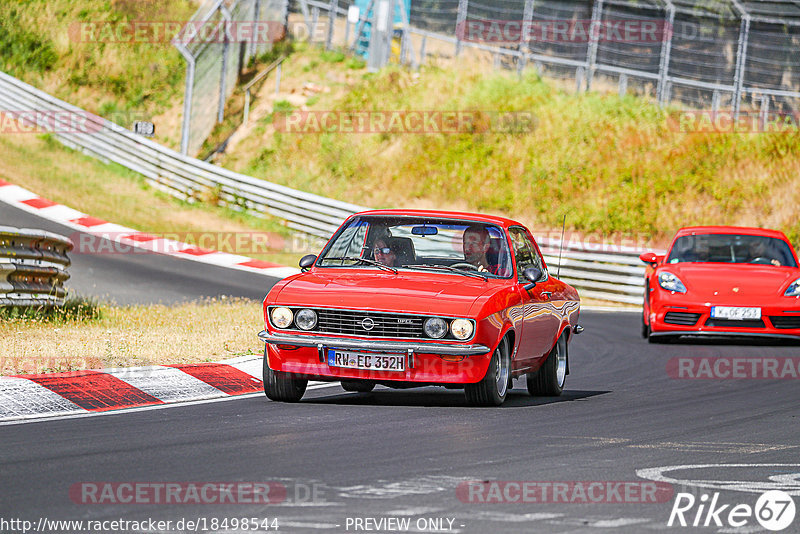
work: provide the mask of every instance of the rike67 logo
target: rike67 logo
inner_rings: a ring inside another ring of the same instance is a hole
[[[702,494],[699,499],[690,493],[678,493],[672,508],[667,526],[718,527],[729,526],[735,528],[740,528],[757,523],[769,531],[782,531],[791,525],[795,517],[796,510],[794,501],[788,493],[780,490],[770,490],[760,495],[754,506],[744,503],[733,505],[719,503],[719,492],[715,492],[711,498],[708,494]]]

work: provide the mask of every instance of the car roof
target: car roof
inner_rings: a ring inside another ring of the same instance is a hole
[[[694,226],[681,228],[677,233],[675,237],[696,234],[730,234],[753,235],[778,238],[788,242],[786,235],[781,231],[769,229],[753,227],[725,226]]]
[[[437,217],[459,219],[465,219],[471,221],[482,222],[494,224],[504,227],[515,226],[525,226],[520,223],[513,220],[498,216],[464,212],[429,210],[393,209],[387,209],[383,210],[371,210],[357,213],[356,215],[404,216]]]

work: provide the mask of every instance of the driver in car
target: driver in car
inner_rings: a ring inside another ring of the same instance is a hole
[[[466,229],[463,236],[463,250],[466,262],[475,266],[479,272],[488,272],[492,274],[498,274],[499,266],[489,260],[488,255],[491,248],[491,237],[485,226],[473,225]]]
[[[781,266],[781,262],[774,258],[772,254],[768,250],[767,242],[763,239],[755,239],[750,241],[748,248],[748,263],[769,264],[776,266]]]

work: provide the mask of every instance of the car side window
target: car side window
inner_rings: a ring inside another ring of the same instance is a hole
[[[543,274],[541,279],[545,279],[546,275],[542,260],[526,233],[522,228],[511,228],[509,231],[512,241],[518,276],[518,281],[523,282],[529,281],[524,276],[524,270],[529,267],[535,267],[541,270]]]

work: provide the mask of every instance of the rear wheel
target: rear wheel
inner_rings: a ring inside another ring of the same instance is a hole
[[[511,367],[507,339],[503,338],[495,350],[484,378],[476,384],[467,384],[464,389],[468,404],[475,406],[500,406],[505,400],[509,387]]]
[[[527,374],[527,388],[530,394],[534,396],[560,396],[565,385],[567,365],[567,341],[565,332],[558,340],[545,361],[538,371]]]
[[[274,401],[291,402],[298,402],[303,396],[307,386],[307,380],[291,378],[291,375],[282,372],[274,371],[268,367],[267,348],[265,347],[263,363],[263,384],[265,393],[268,398]]]
[[[345,391],[352,392],[356,392],[367,393],[371,392],[374,388],[376,384],[372,381],[360,380],[341,380],[341,386]]]

